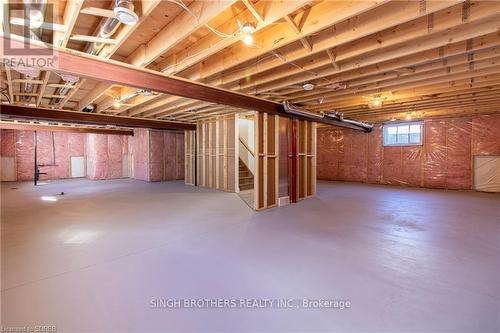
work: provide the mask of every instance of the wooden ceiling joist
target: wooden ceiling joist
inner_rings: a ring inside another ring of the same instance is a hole
[[[301,69],[284,65],[318,53],[369,35],[382,29],[388,29],[398,24],[402,24],[413,20],[422,17],[418,3],[414,1],[405,2],[377,3],[357,2],[353,8],[350,3],[326,1],[312,7],[301,31],[306,35],[317,33],[335,24],[335,33],[329,33],[327,38],[316,43],[314,52],[310,53],[302,48],[292,53],[285,54],[283,58],[271,57],[264,61],[259,61],[259,66],[245,66],[240,69],[232,70],[227,73],[229,68],[249,61],[264,55],[272,50],[296,41],[301,38],[287,26],[277,25],[265,31],[265,35],[258,38],[265,44],[255,48],[249,48],[242,45],[236,45],[229,51],[206,60],[203,67],[203,78],[208,84],[219,85],[231,89],[239,89],[246,86],[250,88],[241,90],[252,93],[253,88],[254,76],[264,71],[268,72],[278,67],[283,68],[282,72],[277,73],[269,72],[273,77],[278,78],[286,77],[295,71],[303,74],[308,68]],[[455,5],[461,1],[442,1],[430,3],[427,7],[427,13],[433,13]],[[281,36],[279,44],[274,43],[272,37],[265,36]],[[346,21],[346,19],[358,14],[357,20]],[[336,18],[332,21],[330,12],[336,12]],[[176,99],[176,96],[165,100],[166,104]],[[207,79],[218,73],[224,73],[212,79]],[[375,16],[369,9],[380,12]],[[311,74],[307,74],[307,79],[311,79]],[[236,63],[233,59],[237,59]]]
[[[237,22],[252,22],[254,14],[251,10],[245,10],[216,29],[228,33],[228,36],[222,38],[216,34],[209,34],[198,41],[189,49],[182,51],[182,55],[177,54],[164,60],[153,68],[169,75],[174,75],[194,65],[234,44],[240,44],[241,35],[239,31],[240,28]],[[198,24],[186,26],[178,27],[174,25],[170,25],[159,34],[146,46],[137,50],[130,56],[125,61],[142,67],[148,65],[155,59],[186,37],[178,31],[184,31],[188,32],[200,25]],[[311,0],[293,0],[284,2],[272,1],[267,3],[265,10],[267,14],[263,18],[262,22],[257,22],[256,27],[257,32],[285,16],[308,4]],[[113,104],[112,100],[108,98],[104,105],[109,107]],[[217,2],[209,2],[208,8],[214,5],[217,9]],[[209,19],[209,14],[203,17]],[[169,62],[173,59],[174,62]],[[154,46],[147,46],[150,44]]]
[[[349,0],[345,1],[309,0],[276,1],[258,0],[187,0],[182,4],[165,3],[159,0],[133,2],[140,21],[134,26],[120,25],[116,33],[109,37],[117,44],[105,44],[98,55],[107,64],[95,63],[93,57],[84,56],[72,65],[62,63],[66,70],[81,77],[68,92],[60,93],[64,83],[60,77],[46,72],[36,78],[28,78],[12,68],[5,68],[2,103],[10,99],[13,103],[30,102],[43,107],[80,110],[93,103],[92,113],[124,116],[141,119],[177,121],[192,123],[248,109],[265,110],[270,113],[283,111],[282,101],[304,106],[314,112],[337,111],[355,119],[382,120],[396,116],[401,119],[405,112],[422,117],[468,112],[492,111],[499,104],[495,95],[500,89],[500,1],[466,0],[418,1],[408,0]],[[60,1],[57,21],[67,29],[43,34],[43,40],[69,48],[83,50],[86,44],[76,41],[68,42],[70,35],[97,36],[95,29],[102,17],[81,15],[82,0],[69,2]],[[253,45],[244,45],[242,27],[247,23],[254,26]],[[88,6],[102,7],[109,16],[112,11],[108,4],[84,3]],[[384,102],[381,108],[369,109],[374,97]],[[312,84],[313,90],[303,90],[304,83]],[[34,89],[25,91],[25,84],[35,84]],[[8,32],[11,26],[7,23],[3,28]]]
[[[142,44],[131,54],[125,60],[125,62],[138,67],[145,67],[161,55],[177,45],[195,31],[233,4],[237,0],[226,0],[224,1],[196,2],[188,9],[193,13],[197,13],[198,17],[194,17],[188,12],[183,12],[179,15],[166,27],[161,31],[151,40],[146,44]],[[110,85],[98,85],[86,95],[82,103],[79,104],[80,111],[82,109],[104,94],[106,90],[110,88]],[[109,57],[117,48],[112,49],[105,49],[104,52]],[[113,101],[108,99],[107,105],[112,105]],[[121,40],[125,41],[126,35]]]
[[[460,64],[469,63],[479,60],[500,56],[500,47],[493,47],[483,39],[483,40],[467,52],[466,46],[467,42],[462,42],[450,45],[441,54],[439,49],[426,51],[409,56],[400,58],[396,61],[388,61],[349,71],[326,77],[330,82],[349,82],[349,87],[353,87],[360,84],[378,81],[378,78],[388,78],[416,74],[438,68],[443,68]],[[318,95],[318,91],[305,92],[301,89],[293,89],[287,92],[291,100]],[[413,68],[411,72],[404,73],[397,71],[401,66],[405,67],[408,63],[414,63]],[[324,87],[328,85],[328,81],[324,82],[320,80],[313,82],[319,87]],[[495,39],[500,43],[500,36],[494,35]],[[325,90],[320,95],[325,95]]]
[[[457,20],[461,17],[459,9],[449,13],[444,11],[440,28],[436,27],[431,34],[428,33],[425,20],[421,20],[421,25],[412,24],[388,30],[378,34],[378,39],[367,37],[347,47],[339,47],[335,50],[337,63],[341,64],[342,72],[380,63],[412,55],[416,53],[438,48],[451,42],[465,41],[491,33],[495,33],[498,28],[498,21],[499,15],[492,15],[490,7],[479,7],[465,26]],[[260,78],[256,81],[240,84],[240,91],[245,92],[253,90],[258,93],[279,89],[308,80],[313,80],[340,72],[329,65],[331,60],[323,55],[322,61],[317,60],[304,67],[302,71],[297,71],[294,77],[294,70],[283,66],[280,71],[271,73],[267,80]],[[453,19],[449,19],[453,12],[456,17]],[[413,29],[412,34],[408,33],[408,29]],[[315,43],[315,51],[319,43]],[[318,71],[322,66],[324,70]],[[376,52],[378,50],[384,52]],[[500,11],[500,4],[498,10]]]
[[[230,106],[274,114],[282,111],[281,105],[273,102],[222,89],[215,88],[210,86],[187,80],[169,76],[149,70],[139,68],[115,61],[101,59],[97,57],[84,54],[63,49],[54,49],[54,57],[57,57],[57,71],[63,73],[74,75],[83,78],[98,80],[103,80],[103,73],[106,73],[105,81],[111,84],[115,84],[143,89],[153,90],[167,94],[202,100],[207,102],[228,105]],[[21,47],[23,42],[17,38],[8,38],[1,36],[2,42]]]

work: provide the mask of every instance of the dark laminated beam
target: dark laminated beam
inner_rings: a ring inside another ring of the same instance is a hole
[[[165,130],[195,130],[196,126],[192,124],[181,123],[165,121],[143,119],[139,118],[116,116],[83,112],[75,111],[66,111],[28,107],[9,105],[1,105],[1,109],[0,113],[4,117],[29,119],[46,120],[86,124],[103,125],[110,125],[127,127],[146,128]]]
[[[104,129],[96,128],[78,127],[59,125],[55,126],[51,125],[43,125],[28,123],[20,123],[0,122],[0,129],[28,130],[39,131],[59,132],[82,133],[104,134],[109,135],[124,135],[133,136],[134,134],[133,130],[123,129]]]
[[[34,41],[29,42],[43,48],[48,52],[52,52],[51,58],[55,59],[53,63],[40,68],[46,70],[54,70],[58,72],[74,75],[84,78],[107,82],[120,85],[155,91],[167,94],[245,109],[275,114],[283,111],[281,104],[244,94],[214,87],[193,81],[163,74],[163,73],[133,66],[125,63],[102,58],[71,50],[57,48],[49,49],[45,44],[41,44]],[[0,36],[2,45],[10,43],[11,47],[23,49],[23,42],[18,36],[12,35],[8,37]],[[8,51],[4,58],[8,61],[17,58],[9,56]]]
[[[332,119],[313,119],[309,117],[287,113],[282,104],[253,96],[211,86],[194,81],[164,74],[160,72],[134,66],[121,62],[103,58],[68,49],[55,48],[50,45],[30,40],[30,45],[35,45],[40,48],[35,53],[27,50],[23,39],[13,34],[9,36],[0,36],[2,49],[9,44],[13,48],[17,48],[24,51],[24,57],[35,58],[40,58],[44,64],[44,59],[54,59],[53,63],[41,67],[41,69],[74,75],[84,78],[125,86],[134,87],[197,100],[239,108],[245,110],[262,112],[281,115],[286,117],[311,121],[360,130],[364,129],[352,124]],[[12,62],[17,60],[23,60],[23,55],[10,55],[5,51],[1,56],[4,63]],[[41,49],[46,52],[46,55],[39,55]],[[34,64],[39,62],[30,59]],[[149,127],[139,125],[135,127]]]

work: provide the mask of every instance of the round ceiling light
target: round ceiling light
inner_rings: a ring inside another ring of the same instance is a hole
[[[252,23],[246,22],[248,23],[243,24],[241,28],[241,32],[244,34],[252,34],[254,33],[256,29],[254,25]]]
[[[302,85],[303,90],[308,91],[310,91],[314,89],[315,87],[315,85],[309,82],[307,82]]]
[[[252,45],[253,43],[253,36],[250,34],[245,34],[243,40],[243,42],[247,45]]]

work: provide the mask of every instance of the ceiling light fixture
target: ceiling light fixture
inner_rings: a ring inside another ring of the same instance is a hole
[[[243,38],[243,42],[247,45],[252,45],[253,43],[253,36],[250,34],[245,34]]]
[[[303,90],[308,91],[314,90],[315,86],[314,84],[309,82],[305,82],[302,86]]]
[[[115,99],[114,103],[113,104],[113,108],[115,109],[119,109],[121,107],[121,103],[119,99]]]
[[[240,26],[241,33],[243,34],[243,42],[247,45],[252,45],[253,43],[253,34],[256,30],[256,28],[254,24],[247,22]]]
[[[256,30],[254,24],[248,22],[244,24],[243,24],[241,28],[242,33],[245,34],[253,34]]]
[[[381,98],[380,97],[376,97],[368,103],[369,108],[376,109],[381,108],[383,106],[383,102]]]
[[[407,113],[405,119],[408,120],[412,120],[412,116],[411,113]]]

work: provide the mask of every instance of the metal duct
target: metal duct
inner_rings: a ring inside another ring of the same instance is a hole
[[[122,20],[115,18],[105,18],[102,19],[98,29],[97,37],[104,38],[111,38],[117,30]],[[122,17],[129,18],[125,23],[129,24],[130,19],[138,16],[133,12],[134,8],[132,1],[128,0],[115,0],[115,6],[114,11],[117,17]],[[93,42],[88,44],[84,52],[93,55],[98,55],[100,51],[101,51],[105,44],[102,43]],[[59,89],[56,95],[66,95],[69,90],[69,86],[77,82],[79,78],[67,80],[62,76],[61,76],[68,86]],[[60,98],[58,98],[54,100],[53,99],[52,104],[56,104],[60,102]]]
[[[129,24],[131,20],[130,19],[133,15],[138,16],[133,12],[134,8],[132,1],[128,0],[115,0],[115,5],[114,10],[115,14],[119,18],[106,18],[101,21],[97,35],[97,37],[104,38],[111,38],[118,28],[120,23],[124,23]],[[92,55],[97,55],[100,51],[104,45],[104,43],[90,43],[84,51]],[[124,17],[124,22],[118,19]],[[127,16],[123,13],[128,13],[129,16]]]
[[[119,18],[104,18],[102,19],[98,29],[97,37],[104,38],[111,38],[117,30],[120,24],[120,23],[131,24],[138,19],[137,15],[134,12],[134,6],[131,0],[115,0],[115,5],[114,9],[115,15]],[[93,55],[98,55],[104,46],[106,44],[102,43],[93,42],[88,44],[84,52]],[[78,79],[71,78],[71,80],[67,80],[62,76],[68,86],[59,89],[57,95],[66,95],[69,90],[69,85],[71,85],[78,81]],[[52,101],[52,104],[56,104],[60,102],[60,98]]]
[[[38,22],[42,24],[44,20],[44,16],[46,4],[46,0],[23,0],[23,4],[25,9],[25,19],[31,22]],[[25,75],[25,79],[29,80],[31,79],[35,79],[40,75],[40,70],[28,68],[23,69],[19,68],[13,68],[21,73]],[[40,39],[37,34],[41,32],[41,29],[36,29],[36,32],[30,29],[30,38],[35,40],[40,41]],[[26,82],[24,85],[24,92],[28,93],[32,92],[34,88],[34,84]],[[25,102],[29,102],[31,98],[29,95],[24,97]]]
[[[119,26],[120,22],[117,18],[106,18],[101,21],[97,35],[97,37],[105,38],[109,38],[115,33]],[[84,52],[93,55],[97,55],[100,51],[104,45],[104,43],[99,43],[93,42],[88,45]]]
[[[306,118],[308,118],[312,121],[316,120],[320,120],[324,123],[328,123],[332,125],[351,128],[353,129],[362,130],[368,133],[372,131],[373,125],[363,122],[349,119],[345,119],[342,114],[335,112],[318,114],[301,108],[290,104],[286,100],[283,105],[285,112],[291,114]]]

